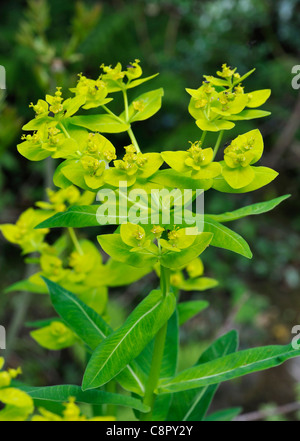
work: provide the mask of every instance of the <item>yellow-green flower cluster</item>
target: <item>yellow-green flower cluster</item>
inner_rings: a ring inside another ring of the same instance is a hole
[[[262,90],[249,93],[244,93],[244,88],[241,83],[254,71],[248,73],[242,77],[236,70],[231,68],[224,64],[221,71],[217,72],[218,77],[210,76],[204,76],[205,80],[199,89],[187,89],[187,92],[192,96],[189,108],[190,114],[194,117],[199,128],[204,131],[210,131],[215,132],[232,129],[235,125],[234,121],[241,120],[247,120],[260,117],[267,116],[268,112],[248,110],[259,107],[265,103],[269,97],[271,92],[270,90]]]
[[[147,154],[138,153],[136,149],[132,144],[124,148],[126,152],[122,160],[114,161],[114,167],[107,170],[104,178],[106,183],[115,187],[118,187],[120,183],[126,181],[128,187],[134,185],[139,178],[141,180],[149,178],[161,167],[163,160],[160,154],[156,153],[145,153]]]
[[[34,406],[32,398],[24,392],[11,386],[11,382],[21,374],[22,372],[21,368],[15,369],[9,369],[6,371],[2,371],[4,364],[4,359],[0,356],[0,403],[3,403],[5,405],[4,409],[0,411],[0,421],[17,421],[19,422],[27,420],[30,414],[32,414],[34,410]]]
[[[65,408],[62,416],[58,415],[43,408],[39,408],[40,415],[35,415],[32,419],[32,421],[37,422],[71,422],[71,421],[75,422],[98,421],[115,421],[117,418],[110,416],[100,417],[88,418],[82,414],[80,409],[75,403],[76,399],[74,397],[70,397],[68,402],[63,404]]]
[[[162,157],[169,166],[178,172],[190,174],[193,179],[212,179],[220,175],[222,171],[222,169],[219,163],[213,161],[214,152],[212,148],[208,148],[202,149],[200,141],[192,144],[191,148],[186,151],[178,151],[174,152],[168,151],[162,153]]]

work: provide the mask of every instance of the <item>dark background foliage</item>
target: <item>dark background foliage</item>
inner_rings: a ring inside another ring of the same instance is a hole
[[[1,4],[0,25],[0,64],[5,66],[7,73],[7,95],[1,97],[0,110],[0,219],[1,223],[15,222],[19,214],[44,196],[44,187],[51,185],[51,163],[30,163],[18,155],[16,147],[21,135],[22,124],[33,117],[28,105],[59,85],[69,88],[74,84],[78,71],[94,78],[98,76],[100,63],[115,64],[119,60],[125,65],[137,58],[141,59],[146,75],[160,72],[160,76],[143,88],[164,86],[165,90],[163,110],[151,120],[136,126],[136,135],[144,151],[186,148],[189,142],[199,139],[199,131],[187,111],[189,99],[185,87],[196,88],[201,84],[203,74],[213,74],[224,61],[244,73],[254,67],[258,70],[248,81],[247,89],[272,88],[272,96],[265,108],[272,111],[272,116],[261,120],[238,124],[231,137],[258,126],[265,137],[266,149],[263,164],[280,171],[280,177],[266,188],[249,195],[226,196],[211,192],[206,199],[207,211],[221,212],[288,193],[293,196],[273,213],[237,222],[235,228],[250,242],[255,259],[248,261],[225,252],[210,250],[204,256],[207,273],[219,279],[221,286],[203,297],[210,300],[211,308],[184,328],[182,338],[184,349],[181,366],[188,366],[197,358],[201,349],[214,335],[233,327],[240,329],[242,348],[265,344],[285,344],[291,340],[291,328],[300,322],[299,271],[300,231],[299,198],[300,174],[298,165],[300,158],[300,95],[291,85],[293,65],[300,64],[300,0],[173,0],[133,0],[85,1],[80,4],[55,0],[31,2],[12,0]],[[0,272],[0,323],[8,327],[11,351],[9,357],[11,364],[23,363],[25,378],[34,385],[81,381],[82,357],[81,352],[46,353],[31,340],[25,327],[20,325],[26,311],[26,321],[43,317],[49,308],[48,299],[37,296],[4,294],[4,287],[22,278],[27,271],[17,250],[0,238]],[[300,381],[299,362],[293,361],[283,367],[267,373],[258,374],[223,386],[217,396],[215,407],[242,405],[245,411],[256,409],[263,403],[283,404],[295,400],[295,384]],[[157,282],[152,278],[124,290],[112,291],[111,319],[118,325],[131,303]],[[110,137],[118,148],[129,143],[125,135]],[[187,294],[186,298],[199,298],[199,294]]]

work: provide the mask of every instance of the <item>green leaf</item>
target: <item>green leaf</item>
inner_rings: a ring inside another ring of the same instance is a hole
[[[175,394],[169,415],[169,418],[174,421],[199,421],[203,420],[219,385],[218,384],[191,390],[185,391]],[[232,331],[219,338],[208,347],[203,353],[196,364],[198,366],[212,361],[229,354],[236,352],[238,347],[238,335],[236,331]]]
[[[240,83],[244,81],[251,75],[256,71],[256,68],[253,69],[245,74],[245,75],[242,76],[235,81],[234,82],[234,86],[235,86]]]
[[[112,328],[92,309],[86,305],[71,293],[58,285],[44,278],[44,280],[48,287],[52,303],[56,311],[77,336],[93,350],[97,348],[100,343],[109,335],[113,332]],[[144,379],[141,371],[135,363],[129,366],[118,376],[117,381],[119,381],[123,388],[134,392],[140,395],[144,395],[145,389],[143,383]]]
[[[36,285],[28,280],[24,280],[16,283],[10,286],[4,290],[4,293],[21,292],[27,292],[37,294],[43,294],[47,293],[47,290],[42,286]]]
[[[207,301],[189,301],[187,302],[182,302],[178,304],[179,324],[181,326],[192,318],[194,317],[207,308],[208,308],[209,304]]]
[[[86,128],[94,132],[107,133],[120,133],[125,132],[131,127],[127,124],[110,115],[104,114],[102,115],[75,116],[70,119],[70,123],[74,125]]]
[[[71,207],[68,211],[64,212],[58,213],[48,219],[37,226],[36,229],[53,228],[75,228],[94,227],[99,226],[96,215],[99,205],[93,205],[91,206],[75,206]]]
[[[83,381],[83,390],[92,389],[99,387],[107,383],[125,368],[127,364],[136,358],[153,338],[174,312],[176,300],[172,292],[163,298],[161,291],[152,291],[150,295],[140,303],[128,318],[124,325],[104,340],[95,351],[87,367]]]
[[[136,87],[144,83],[153,79],[159,75],[160,74],[157,74],[147,77],[131,81],[130,83],[126,84],[126,89],[128,89],[128,90]]]
[[[164,95],[164,90],[161,88],[141,95],[137,98],[134,101],[129,107],[129,122],[143,121],[150,118],[157,113],[160,109],[162,105],[162,98]],[[135,104],[141,106],[139,111],[134,108]],[[125,113],[121,114],[121,118],[125,119]]]
[[[254,191],[261,188],[265,186],[274,180],[278,176],[277,172],[269,168],[263,167],[254,167],[255,173],[255,177],[253,181],[248,185],[242,188],[237,189],[233,189],[225,180],[223,176],[220,176],[214,179],[213,186],[214,189],[225,193],[245,193]]]
[[[143,404],[140,400],[128,396],[100,391],[89,391],[83,392],[81,387],[73,385],[60,385],[62,386],[39,387],[19,386],[19,388],[28,394],[32,399],[42,401],[47,401],[63,403],[68,401],[70,397],[74,397],[77,403],[83,403],[95,405],[107,404],[132,408],[140,411],[141,412],[145,412],[149,411],[148,407]]]
[[[178,361],[179,345],[179,333],[178,314],[176,310],[168,322],[168,325],[164,353],[160,374],[160,378],[174,376],[176,373]],[[172,394],[166,394],[157,397],[155,403],[153,413],[153,421],[163,421],[166,419],[172,398]],[[137,359],[138,363],[142,366],[147,376],[149,376],[152,360],[154,344],[154,340],[152,340],[150,344],[144,349]]]
[[[56,318],[52,318],[41,320],[31,322],[27,322],[25,323],[25,327],[30,328],[42,328],[48,326],[53,322],[61,322],[63,321],[59,319],[55,317]]]
[[[289,359],[300,356],[300,350],[294,350],[291,344],[286,346],[269,346],[251,349],[235,353],[201,365],[185,370],[172,379],[168,379],[162,380],[158,388],[159,393],[179,392],[218,383],[236,378],[255,372],[268,369],[282,364]]]
[[[271,112],[260,110],[250,110],[246,109],[236,115],[230,115],[228,118],[232,121],[246,120],[250,120],[258,118],[262,118],[271,115]]]
[[[129,285],[139,280],[152,271],[152,266],[148,267],[138,268],[130,266],[124,263],[118,262],[110,259],[102,269],[102,276],[105,282],[106,286],[112,287],[116,287]]]
[[[204,252],[204,251],[210,244],[213,239],[213,235],[208,233],[202,233],[197,236],[195,241],[190,247],[180,251],[180,252],[167,251],[166,253],[162,255],[161,260],[161,264],[166,267],[172,269],[178,269],[183,267]]]
[[[206,417],[204,421],[232,421],[241,413],[242,409],[243,408],[231,408],[229,409],[218,411]]]
[[[245,207],[239,209],[232,212],[228,212],[221,214],[217,215],[213,215],[209,214],[209,218],[221,223],[234,221],[248,216],[257,215],[269,212],[279,205],[282,202],[290,197],[292,195],[285,195],[269,201],[258,203]]]
[[[210,218],[209,216],[205,216],[204,232],[208,232],[213,233],[213,238],[210,245],[220,248],[226,249],[241,255],[247,258],[252,259],[253,255],[247,243],[240,235],[223,225]]]

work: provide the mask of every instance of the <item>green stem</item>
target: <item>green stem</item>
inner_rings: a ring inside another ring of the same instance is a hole
[[[125,108],[126,121],[128,124],[129,118],[129,108],[128,101],[127,90],[125,89],[123,89],[124,104]]]
[[[207,134],[207,131],[203,131],[203,132],[200,142],[202,146],[204,142]]]
[[[112,112],[109,108],[104,105],[101,107],[109,114],[115,118],[115,119],[124,124],[124,120],[116,115],[116,114]]]
[[[74,229],[72,228],[68,228],[69,233],[72,241],[77,251],[80,255],[84,255],[84,253],[79,242]]]
[[[151,367],[145,393],[144,399],[143,401],[145,405],[150,407],[150,412],[146,414],[141,414],[141,420],[146,421],[152,421],[153,412],[155,401],[155,394],[154,392],[157,386],[159,381],[162,362],[164,353],[167,331],[168,325],[168,321],[165,324],[156,335],[153,352]],[[161,266],[161,289],[165,297],[170,289],[170,270]]]
[[[71,138],[71,137],[66,129],[62,123],[60,121],[59,126],[62,130],[67,138]]]
[[[150,407],[150,412],[146,414],[141,414],[141,420],[146,421],[151,421],[155,402],[155,395],[154,391],[156,388],[159,380],[164,351],[168,324],[167,322],[161,329],[156,336],[154,346],[153,354],[152,359],[152,363],[145,394],[144,399],[144,404]]]
[[[161,266],[161,270],[160,279],[161,290],[164,296],[167,296],[170,290],[170,271],[168,268]]]
[[[132,127],[130,127],[127,132],[128,132],[128,133],[133,145],[134,145],[138,153],[141,153],[141,151],[137,141],[133,132],[131,128]]]
[[[127,90],[125,89],[123,89],[123,93],[125,110],[125,115],[126,121],[129,125],[129,108]],[[130,127],[127,131],[132,143],[135,147],[138,153],[142,153],[141,152],[139,145],[133,132],[131,126]]]
[[[224,132],[224,130],[220,132],[214,149],[214,154],[213,158],[214,160],[217,154],[223,138]]]

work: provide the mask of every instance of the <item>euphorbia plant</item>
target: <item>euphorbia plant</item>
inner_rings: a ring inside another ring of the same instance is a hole
[[[66,402],[73,397],[73,401],[96,404],[116,405],[132,407],[140,420],[195,421],[204,420],[219,383],[250,373],[272,367],[300,354],[289,345],[257,348],[238,352],[238,334],[232,331],[216,340],[200,355],[196,364],[182,372],[177,371],[180,326],[209,306],[205,301],[181,301],[180,291],[204,291],[217,285],[216,281],[202,276],[204,270],[200,256],[208,246],[223,248],[247,258],[253,258],[246,240],[223,224],[251,215],[268,212],[289,196],[242,208],[230,213],[206,214],[194,209],[199,196],[211,189],[226,193],[248,193],[269,184],[278,174],[273,170],[256,164],[263,156],[264,142],[259,129],[236,136],[220,153],[224,132],[234,128],[237,121],[265,117],[270,113],[258,109],[270,97],[270,90],[245,91],[244,82],[253,71],[242,76],[225,64],[216,76],[206,76],[198,90],[186,89],[191,97],[189,111],[199,128],[199,140],[191,140],[191,146],[176,146],[179,150],[145,153],[133,133],[134,123],[150,118],[161,108],[163,89],[158,89],[141,95],[130,103],[129,92],[154,77],[143,78],[138,59],[124,70],[120,63],[116,67],[102,66],[103,72],[95,81],[80,75],[77,86],[70,91],[76,96],[64,100],[61,89],[32,105],[37,116],[23,128],[29,132],[18,147],[19,152],[29,160],[38,161],[49,157],[63,159],[53,177],[59,192],[49,192],[50,203],[38,203],[39,210],[30,210],[20,218],[16,226],[4,225],[2,230],[7,239],[22,246],[24,254],[38,253],[34,260],[41,265],[41,271],[26,281],[21,282],[10,289],[27,289],[41,293],[49,291],[52,303],[59,317],[39,322],[32,334],[36,341],[48,349],[59,350],[80,342],[90,355],[81,387],[65,385],[25,390],[33,399]],[[110,327],[106,309],[107,287],[129,284],[152,271],[156,272],[161,283],[133,311],[122,326],[115,330]],[[100,226],[103,233],[97,238],[101,248],[110,258],[104,264],[93,242],[77,239],[76,228]],[[121,153],[104,134],[127,132],[131,143]],[[44,242],[51,228],[67,228],[72,242],[67,241],[65,233],[52,247]],[[122,92],[125,109],[112,110],[112,94]],[[206,141],[208,131],[216,134],[215,146],[210,146]],[[230,409],[222,414],[223,419],[231,419],[235,416]],[[105,230],[107,224],[116,226],[115,232],[109,235]],[[133,395],[121,395],[122,388]],[[209,417],[218,421],[218,415]]]

